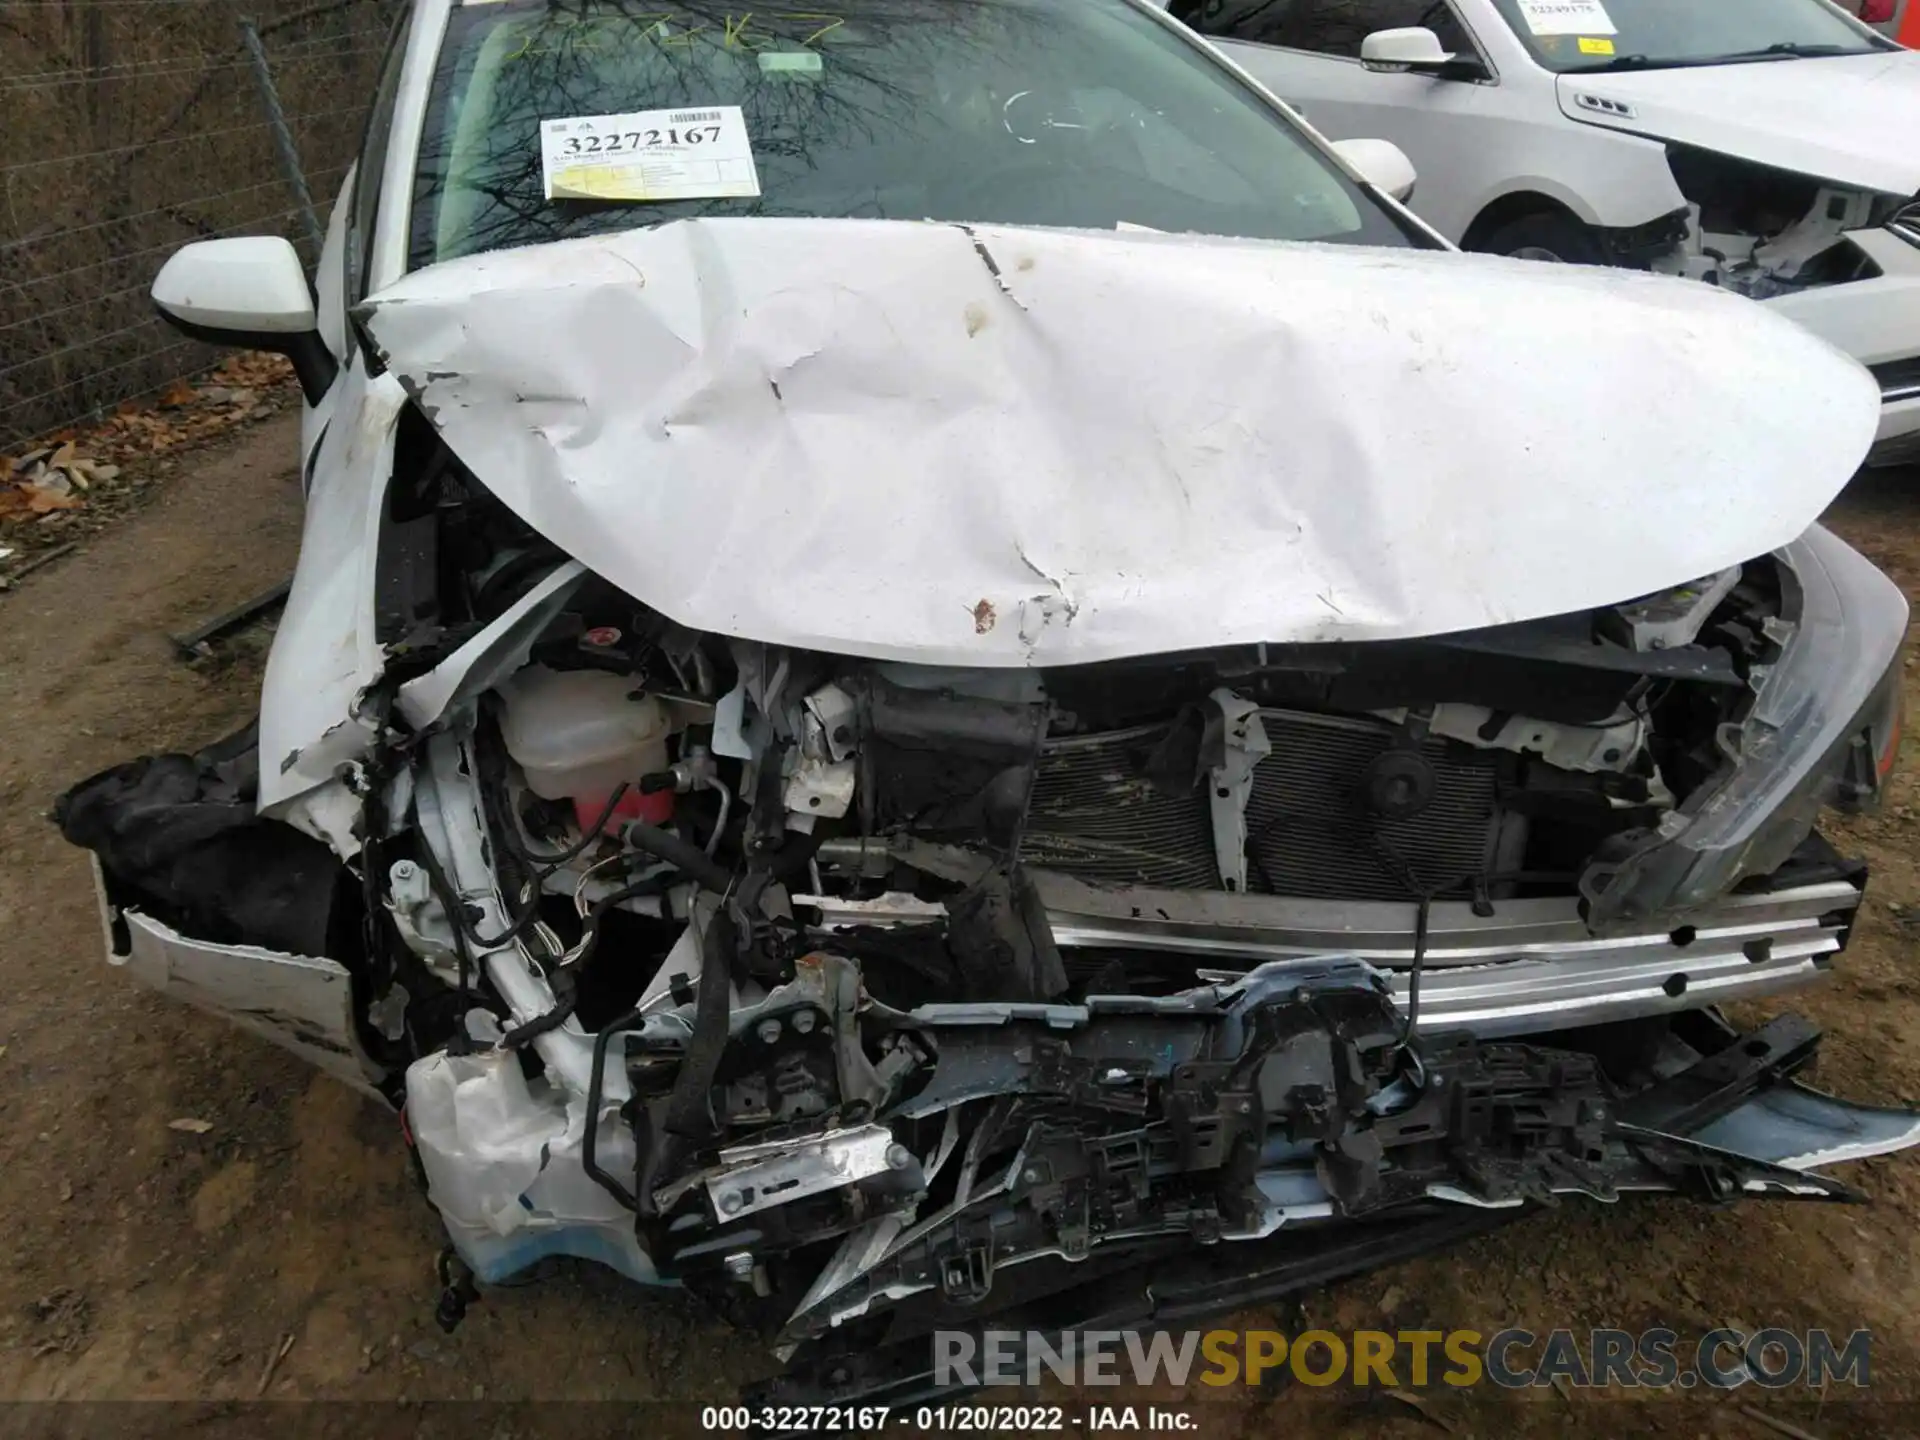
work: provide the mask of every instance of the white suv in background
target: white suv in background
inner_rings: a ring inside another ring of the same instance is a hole
[[[1414,209],[1462,248],[1536,258],[1645,268],[1688,276],[1767,301],[1869,366],[1881,385],[1884,410],[1872,464],[1920,457],[1920,52],[1906,51],[1824,0],[1755,0],[1732,7],[1712,0],[1172,0],[1169,8],[1331,136],[1386,136],[1407,152],[1420,178]]]

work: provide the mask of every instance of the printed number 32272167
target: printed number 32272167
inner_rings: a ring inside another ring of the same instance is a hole
[[[605,134],[571,135],[565,137],[565,153],[569,155],[617,152],[662,146],[698,145],[718,141],[722,132],[719,125],[681,127]]]

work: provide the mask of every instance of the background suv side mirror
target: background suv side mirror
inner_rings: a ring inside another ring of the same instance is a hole
[[[1392,141],[1373,138],[1357,138],[1332,142],[1332,148],[1351,168],[1376,189],[1397,201],[1406,202],[1413,192],[1417,176],[1415,168],[1407,155]]]
[[[155,277],[150,293],[155,307],[167,322],[187,336],[219,345],[270,351],[286,355],[293,365],[308,404],[317,403],[331,385],[339,366],[318,333],[312,295],[294,247],[283,237],[236,237],[191,243],[172,254]]]
[[[1406,71],[1448,79],[1486,79],[1487,69],[1476,54],[1458,54],[1444,50],[1434,30],[1417,26],[1378,30],[1363,38],[1360,58],[1365,69],[1379,71]]]

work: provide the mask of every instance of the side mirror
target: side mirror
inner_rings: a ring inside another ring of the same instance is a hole
[[[1408,156],[1394,143],[1385,139],[1359,138],[1332,142],[1332,149],[1368,183],[1397,201],[1406,202],[1413,192],[1417,177],[1416,170]]]
[[[1443,49],[1436,34],[1426,27],[1403,27],[1376,31],[1363,38],[1361,49],[1362,65],[1369,70],[1390,72],[1409,71],[1438,78],[1469,79],[1483,78],[1488,73],[1476,54],[1458,55]]]
[[[1364,37],[1361,48],[1361,60],[1369,68],[1392,68],[1431,67],[1446,63],[1455,57],[1443,49],[1435,32],[1425,27],[1416,26],[1386,29],[1373,32]]]
[[[190,337],[214,344],[284,353],[292,362],[308,404],[316,404],[331,386],[339,365],[318,334],[313,299],[295,249],[282,237],[238,237],[189,243],[169,257],[154,280],[150,294],[156,309],[169,324]]]

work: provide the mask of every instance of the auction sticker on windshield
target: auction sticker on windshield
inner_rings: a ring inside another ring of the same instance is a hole
[[[741,107],[737,105],[546,119],[541,122],[541,154],[546,198],[648,201],[760,196],[760,184]]]
[[[1537,36],[1610,36],[1618,33],[1601,0],[1516,0],[1521,16],[1530,31]]]

